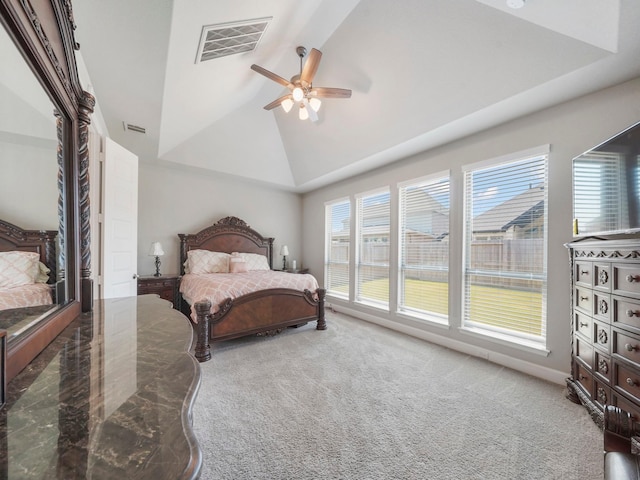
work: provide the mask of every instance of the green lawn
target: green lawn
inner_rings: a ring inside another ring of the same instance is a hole
[[[470,317],[474,322],[508,329],[538,336],[542,334],[541,325],[542,297],[540,293],[496,287],[471,285],[471,303]],[[435,313],[448,316],[448,283],[434,282],[416,280],[406,280],[405,305],[411,308]],[[363,296],[385,302],[388,301],[388,279],[381,279],[365,283],[362,292]],[[514,324],[514,319],[529,317],[528,325],[521,325],[519,321]],[[342,289],[333,289],[348,294],[348,285]]]

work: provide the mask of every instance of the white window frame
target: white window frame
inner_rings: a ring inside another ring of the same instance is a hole
[[[353,250],[351,234],[351,225],[353,221],[353,206],[349,197],[339,199],[330,201],[325,203],[325,249],[324,272],[324,281],[327,294],[334,297],[348,300],[351,281],[351,272],[350,263]],[[332,250],[333,232],[332,228],[333,216],[333,208],[338,205],[342,205],[347,204],[349,208],[349,216],[348,239],[347,245],[348,249],[348,253],[346,262],[336,260],[332,258]],[[331,278],[331,265],[339,265],[347,268],[347,292],[345,293],[330,289],[329,279]]]
[[[389,201],[388,216],[389,220],[388,243],[389,257],[391,253],[391,190],[389,186],[379,188],[355,195],[355,219],[356,223],[355,242],[355,302],[379,309],[389,311],[390,299],[390,292],[385,301],[369,298],[362,295],[361,289],[362,269],[368,267],[380,268],[386,266],[377,263],[369,262],[365,264],[362,260],[363,249],[362,246],[362,237],[363,233],[362,222],[362,204],[363,200],[368,198],[386,194],[389,196]],[[391,279],[390,280],[391,264],[391,258],[388,257],[386,267],[387,271],[387,277],[389,282],[388,289],[390,289]]]
[[[446,180],[448,185],[448,191],[449,211],[451,202],[451,178],[450,171],[448,170],[398,183],[397,187],[398,191],[398,216],[399,220],[398,225],[398,276],[397,280],[398,288],[398,302],[397,311],[399,314],[447,325],[448,324],[449,310],[448,304],[449,300],[449,294],[446,299],[447,305],[447,313],[443,314],[432,311],[416,308],[405,305],[403,301],[405,288],[406,284],[405,279],[405,259],[404,230],[406,225],[405,210],[405,204],[406,200],[405,193],[407,188],[418,188],[424,186],[428,186]],[[449,267],[448,262],[445,268],[439,267],[437,271],[444,272],[447,277],[447,285],[449,285]],[[423,271],[427,274],[431,269],[424,265],[419,267],[413,267],[412,270]],[[450,232],[451,219],[449,215],[448,225],[449,223],[448,234]],[[449,242],[447,241],[447,247],[449,247]]]
[[[518,345],[541,351],[546,353],[547,333],[547,301],[548,215],[549,156],[550,146],[545,145],[510,154],[497,158],[471,164],[462,167],[464,176],[463,253],[462,289],[461,293],[462,311],[461,330],[492,339],[505,344]],[[534,159],[539,158],[543,159],[544,165],[544,224],[542,273],[535,279],[542,281],[540,318],[542,323],[540,336],[522,333],[507,329],[474,322],[469,319],[470,301],[467,294],[470,290],[470,285],[468,273],[469,250],[472,232],[469,232],[469,217],[472,206],[472,200],[469,196],[471,188],[469,184],[471,174],[481,170],[498,167]]]

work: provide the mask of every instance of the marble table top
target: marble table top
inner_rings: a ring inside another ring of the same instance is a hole
[[[7,386],[7,403],[0,413],[0,478],[33,479],[53,478],[76,479],[181,479],[198,478],[202,460],[201,452],[191,427],[191,409],[200,383],[200,366],[188,351],[192,342],[192,329],[187,318],[155,295],[140,296],[97,301],[92,313],[82,315],[61,333],[40,355]]]

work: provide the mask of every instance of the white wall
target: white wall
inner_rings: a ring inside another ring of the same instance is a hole
[[[560,383],[569,375],[571,346],[570,341],[570,277],[569,258],[564,243],[572,240],[571,160],[575,156],[602,142],[628,126],[640,121],[640,78],[519,119],[439,148],[422,153],[396,163],[309,193],[303,196],[302,237],[306,262],[323,284],[324,232],[323,220],[325,202],[388,185],[394,190],[399,182],[449,169],[451,173],[451,239],[453,251],[460,253],[450,259],[450,291],[460,291],[462,266],[462,206],[459,201],[463,184],[461,166],[546,144],[552,145],[549,160],[549,247],[548,251],[547,346],[550,353],[546,356],[467,334],[459,330],[461,311],[459,294],[450,299],[450,328],[401,318],[392,312],[382,312],[347,302],[331,299],[336,308],[408,333]],[[397,224],[397,213],[392,209],[392,225]]]
[[[151,242],[160,241],[166,254],[161,259],[161,273],[179,273],[179,244],[178,233],[195,233],[227,216],[234,216],[240,218],[265,237],[274,237],[274,268],[281,268],[282,258],[279,254],[281,245],[286,244],[289,248],[288,262],[296,258],[300,267],[302,262],[301,221],[301,198],[298,194],[281,191],[261,184],[244,181],[234,177],[190,167],[160,163],[152,164],[140,161],[139,172],[138,275],[148,275],[155,272],[155,258],[148,255]]]

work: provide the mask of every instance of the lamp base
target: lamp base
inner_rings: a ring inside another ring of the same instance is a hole
[[[156,255],[155,260],[156,272],[154,275],[155,277],[159,277],[161,276],[160,269],[161,262],[158,255],[157,257]]]

